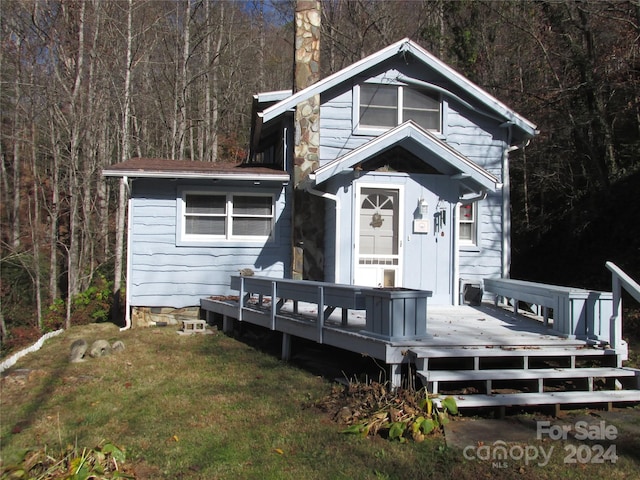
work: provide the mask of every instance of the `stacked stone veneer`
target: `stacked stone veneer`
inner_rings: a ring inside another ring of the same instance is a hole
[[[295,31],[294,92],[299,91],[317,82],[320,78],[320,2],[313,0],[297,0],[295,16]],[[319,158],[320,100],[319,95],[315,95],[297,105],[295,116],[295,131],[294,154],[295,163],[294,182],[296,186],[306,179],[310,173],[319,166]]]
[[[132,327],[144,327],[153,326],[157,324],[176,325],[181,325],[182,320],[196,320],[200,318],[200,308],[196,306],[192,307],[179,308],[161,307],[132,307]]]
[[[305,191],[300,186],[319,165],[320,121],[320,95],[313,95],[296,106],[294,129],[295,133],[294,146],[294,183],[295,187],[293,215],[293,257],[295,261],[293,266],[292,277],[297,279],[324,280],[324,258],[323,254],[324,230],[324,200]],[[295,49],[293,89],[297,92],[310,86],[320,80],[320,25],[321,21],[320,2],[315,0],[298,0],[296,4],[295,21]]]

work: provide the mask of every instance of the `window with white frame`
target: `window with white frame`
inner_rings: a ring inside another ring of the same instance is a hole
[[[459,235],[460,243],[464,245],[477,245],[477,206],[474,202],[469,204],[463,204],[459,206]]]
[[[411,119],[426,130],[441,132],[441,102],[439,96],[405,86],[364,83],[359,86],[359,115],[358,128],[372,129],[391,128]]]
[[[191,241],[239,240],[254,241],[268,240],[272,236],[274,221],[274,196],[270,194],[243,194],[228,192],[213,193],[185,191],[182,195],[182,240]]]

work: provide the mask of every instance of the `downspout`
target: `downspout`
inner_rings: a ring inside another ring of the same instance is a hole
[[[502,217],[503,242],[502,257],[502,278],[510,278],[511,246],[511,226],[510,203],[510,184],[509,159],[509,153],[517,150],[526,148],[530,144],[530,139],[521,145],[516,145],[510,146],[512,124],[508,124],[508,142],[503,153],[503,194]]]
[[[501,278],[510,278],[511,242],[511,229],[510,206],[510,183],[509,160],[509,153],[518,147],[511,147],[512,133],[512,128],[513,124],[508,121],[505,125],[507,129],[507,139],[502,158],[502,181],[503,185],[502,190],[502,247],[501,270]]]
[[[340,283],[340,253],[339,248],[341,236],[340,221],[341,203],[339,198],[337,195],[314,189],[311,185],[311,181],[304,182],[304,190],[313,195],[333,201],[335,204],[335,230],[334,275],[334,283]],[[310,174],[309,178],[312,179],[315,174]]]
[[[127,233],[126,231],[127,239],[126,246],[127,250],[126,261],[125,297],[125,326],[120,329],[120,331],[131,329],[132,325],[130,307],[130,299],[131,291],[130,287],[131,273],[131,254],[132,216],[132,209],[131,186],[130,188],[128,177],[123,176],[122,180],[125,184],[128,197],[127,204]]]

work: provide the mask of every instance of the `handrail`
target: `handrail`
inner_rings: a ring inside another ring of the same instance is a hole
[[[251,276],[241,276],[231,275],[231,288],[240,292],[238,320],[243,321],[244,309],[251,294],[256,293],[260,295],[271,295],[271,329],[276,330],[276,318],[286,299],[292,300],[294,304],[293,311],[297,314],[297,305],[299,301],[314,303],[318,306],[316,318],[317,328],[317,343],[323,343],[324,329],[325,322],[336,308],[342,308],[342,325],[347,326],[348,315],[347,309],[365,309],[365,300],[360,286],[336,284],[322,282]]]
[[[606,264],[606,268],[612,272],[613,276],[618,278],[621,285],[636,301],[640,302],[640,285],[635,281],[621,269],[616,265],[612,262],[608,261]]]
[[[612,281],[613,309],[612,316],[610,320],[610,339],[611,347],[614,349],[622,344],[622,319],[621,315],[622,309],[622,300],[621,293],[623,286],[634,299],[640,302],[640,285],[636,282],[616,265],[612,262],[606,262],[605,267],[612,272]]]

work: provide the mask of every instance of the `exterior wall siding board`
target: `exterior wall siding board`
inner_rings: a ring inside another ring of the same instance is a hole
[[[229,276],[238,274],[240,268],[252,268],[267,276],[282,277],[287,269],[289,252],[290,222],[287,217],[283,194],[276,203],[276,222],[278,245],[274,242],[264,245],[249,246],[228,244],[222,246],[205,244],[201,246],[176,246],[177,204],[177,186],[181,183],[176,181],[144,179],[136,182],[132,201],[130,302],[131,306],[156,306],[180,308],[199,305],[200,298],[213,295],[226,295],[234,293],[229,289]],[[208,187],[211,183],[201,182],[193,186]],[[236,192],[241,193],[242,189],[236,187]]]

